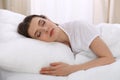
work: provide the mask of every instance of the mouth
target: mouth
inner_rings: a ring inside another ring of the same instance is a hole
[[[50,38],[53,34],[54,30],[54,27],[50,32]]]

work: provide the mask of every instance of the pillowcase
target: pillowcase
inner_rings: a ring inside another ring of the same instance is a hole
[[[1,43],[0,46],[0,52],[1,50],[0,57],[0,67],[7,70],[12,71],[21,72],[38,73],[39,73],[39,70],[43,67],[49,66],[50,63],[55,62],[64,62],[69,64],[73,64],[74,60],[74,58],[73,54],[68,46],[65,45],[60,43],[54,43],[56,42],[51,43],[47,43],[31,39],[24,38],[24,40],[22,37],[21,39],[17,39],[6,43]]]
[[[0,23],[0,43],[4,43],[17,39],[22,38],[26,38],[24,37],[18,33],[17,32],[17,26],[15,26],[11,24]]]
[[[37,40],[24,37],[21,35],[17,33],[17,25],[22,21],[25,16],[24,16],[20,14],[9,11],[4,10],[0,10],[0,16],[1,14],[0,21],[0,55],[0,67],[6,70],[18,72],[24,72],[35,73],[39,73],[40,69],[43,67],[49,66],[50,63],[55,62],[64,62],[69,64],[73,64],[74,62],[74,56],[69,47],[61,43],[58,43],[54,42],[48,43],[40,41]]]
[[[0,20],[0,43],[3,42],[10,41],[11,40],[15,40],[13,39],[18,38],[21,37],[19,36],[24,37],[20,35],[17,33],[17,27],[20,22],[22,22],[25,17],[24,15],[17,13],[7,10],[3,9],[0,9],[0,17],[1,15]]]
[[[25,17],[24,15],[14,12],[8,10],[2,9],[0,9],[0,21],[1,23],[10,24],[17,26]]]

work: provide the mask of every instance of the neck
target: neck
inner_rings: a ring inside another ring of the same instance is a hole
[[[57,37],[59,37],[57,41],[58,42],[64,43],[65,44],[69,46],[70,46],[70,44],[68,36],[62,29],[60,29],[59,36]]]

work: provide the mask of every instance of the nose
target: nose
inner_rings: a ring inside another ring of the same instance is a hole
[[[49,27],[43,27],[42,30],[46,32],[50,31],[49,30]]]

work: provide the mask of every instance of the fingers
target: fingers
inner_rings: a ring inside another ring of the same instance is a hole
[[[50,66],[51,67],[47,67],[41,68],[40,73],[42,74],[51,75],[55,75],[56,76],[57,69],[58,70],[61,66],[62,62],[53,62],[55,63],[51,63]]]
[[[45,67],[47,68],[42,68],[40,72],[40,74],[51,75],[57,76],[56,75],[56,69],[52,67]]]
[[[61,62],[54,62],[56,63],[52,63],[51,62],[50,67],[45,67],[41,68],[41,71],[52,71],[57,69],[58,67],[59,69],[59,64],[61,64]]]
[[[55,75],[55,71],[51,71],[47,70],[49,71],[40,71],[41,74],[51,75]]]
[[[44,71],[47,70],[51,71],[56,69],[56,67],[45,67],[40,69]]]
[[[51,75],[58,76],[56,75],[57,67],[55,66],[56,67],[52,66],[54,67],[45,67],[40,70],[40,74]]]
[[[62,64],[62,62],[53,62],[55,63],[51,63],[50,66],[56,66]]]

